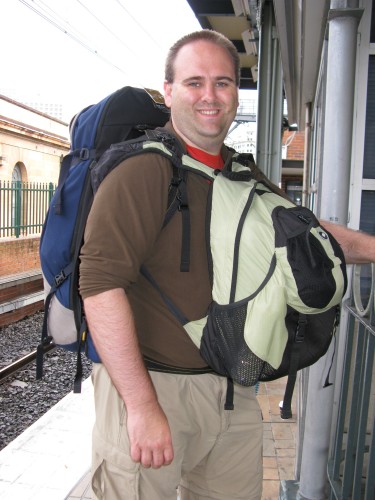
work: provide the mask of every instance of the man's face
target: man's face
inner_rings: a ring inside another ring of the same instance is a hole
[[[212,154],[218,154],[230,126],[234,119],[238,105],[238,89],[235,82],[235,74],[233,61],[225,49],[211,42],[201,40],[188,44],[181,48],[176,58],[174,66],[174,83],[165,82],[164,87],[166,105],[171,108],[172,123],[177,133],[190,145]]]

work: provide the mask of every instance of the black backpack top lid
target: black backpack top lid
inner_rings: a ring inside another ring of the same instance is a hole
[[[163,98],[158,92],[144,89],[127,86],[120,89],[113,94],[108,101],[106,110],[102,114],[101,120],[98,126],[95,140],[96,146],[96,158],[100,157],[112,144],[140,136],[144,130],[164,126],[169,119],[170,114],[169,109],[165,106]]]
[[[169,109],[165,106],[163,96],[156,90],[126,86],[111,94],[101,101],[84,109],[73,118],[70,127],[72,150],[78,150],[85,148],[95,151],[95,157],[97,161],[107,149],[113,144],[138,137],[143,134],[144,130],[164,126],[169,119],[170,115]],[[90,135],[90,130],[95,133]],[[91,126],[86,127],[85,123]]]

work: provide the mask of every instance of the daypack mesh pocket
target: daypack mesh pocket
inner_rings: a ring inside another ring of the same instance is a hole
[[[244,339],[244,328],[247,311],[247,300],[234,305],[221,306],[214,302],[210,306],[207,323],[204,329],[201,341],[200,352],[206,363],[218,373],[233,379],[233,381],[245,386],[250,386],[255,385],[263,371],[273,368],[258,357],[250,350]]]
[[[299,313],[289,306],[285,321],[288,332],[288,347],[286,346],[280,366],[275,368],[254,354],[248,346],[244,339],[244,327],[246,318],[247,302],[242,300],[234,305],[219,305],[214,302],[210,306],[207,321],[201,341],[200,352],[203,358],[212,369],[218,373],[228,377],[240,385],[249,386],[255,385],[259,381],[271,381],[289,374],[292,348],[295,342],[295,336]],[[339,306],[336,306],[320,314],[307,315],[307,321],[304,340],[300,345],[300,358],[298,362],[298,369],[302,369],[314,363],[327,352],[332,339],[333,332],[338,322]]]

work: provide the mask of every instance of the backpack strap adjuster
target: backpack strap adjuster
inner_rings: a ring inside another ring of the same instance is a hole
[[[178,206],[178,211],[182,212],[183,211],[188,210],[189,208],[188,204],[187,204],[180,202]]]
[[[90,157],[90,150],[87,148],[82,148],[79,153],[79,159],[84,161],[89,159]]]
[[[65,273],[63,269],[59,274],[54,277],[55,286],[58,287],[66,280],[67,276],[66,277]]]
[[[301,343],[304,342],[305,338],[305,331],[307,323],[307,319],[305,315],[300,314],[299,320],[298,323],[296,330],[295,337],[294,341],[297,343]]]
[[[74,262],[72,261],[54,277],[55,288],[57,288],[72,274],[74,267]]]

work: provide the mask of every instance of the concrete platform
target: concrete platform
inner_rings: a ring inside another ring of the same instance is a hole
[[[24,432],[0,452],[0,500],[62,500],[66,498],[72,489],[89,469],[91,457],[91,435],[94,417],[93,389],[91,379],[87,379],[83,384],[81,395],[70,393]]]

